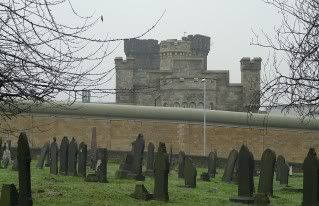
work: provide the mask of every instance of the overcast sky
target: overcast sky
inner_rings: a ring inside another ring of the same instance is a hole
[[[251,40],[254,36],[252,30],[261,34],[262,30],[269,34],[273,34],[274,27],[280,23],[281,19],[276,10],[265,3],[261,0],[189,0],[125,0],[107,1],[95,0],[86,1],[82,0],[72,0],[73,6],[82,14],[87,15],[95,12],[95,16],[103,15],[105,21],[97,25],[97,33],[102,36],[109,35],[110,37],[119,38],[131,37],[142,33],[153,24],[166,9],[166,13],[155,29],[148,33],[144,38],[161,40],[170,39],[179,39],[185,34],[203,34],[211,37],[211,50],[208,56],[208,70],[230,70],[230,82],[240,82],[240,67],[239,62],[242,57],[261,57],[266,60],[269,51],[265,49],[250,45]],[[114,56],[125,56],[123,50],[123,42],[111,56],[104,67],[107,69],[114,67]],[[115,88],[115,75],[108,86],[110,88]],[[114,96],[106,100],[109,101],[114,101]],[[67,12],[63,17],[68,16]]]

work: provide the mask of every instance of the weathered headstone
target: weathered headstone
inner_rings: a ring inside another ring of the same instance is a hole
[[[303,163],[302,170],[303,168],[303,197],[302,206],[312,206],[319,205],[319,160],[316,153],[314,148],[310,148],[308,153]]]
[[[18,192],[14,184],[4,184],[3,183],[1,192],[0,205],[3,206],[17,206],[18,204]]]
[[[273,196],[273,185],[274,171],[276,159],[276,155],[273,150],[267,149],[263,152],[260,165],[260,176],[258,188],[258,193],[264,193],[268,195]]]
[[[170,145],[169,160],[169,169],[172,170],[174,166],[174,162],[172,161],[174,161],[173,158],[173,150],[172,145]]]
[[[91,169],[95,169],[96,168],[97,148],[97,140],[96,131],[96,127],[93,127],[91,132],[92,132],[91,140],[90,157],[90,165]]]
[[[97,151],[97,158],[96,169],[96,173],[99,182],[104,183],[108,182],[107,179],[107,159],[108,161],[107,153],[107,149],[103,148],[99,148]]]
[[[281,171],[280,167],[284,164],[285,164],[285,158],[281,155],[280,154],[277,158],[276,164],[275,165],[276,177],[276,181],[280,181],[280,169]]]
[[[36,167],[40,169],[43,169],[45,159],[48,155],[49,151],[49,143],[47,143],[49,142],[45,143],[43,147],[41,149],[41,153],[37,163]]]
[[[236,202],[249,203],[253,203],[254,201],[253,195],[254,189],[253,170],[254,172],[254,160],[252,154],[249,150],[247,146],[243,145],[242,146],[238,155],[238,197],[234,197],[230,198],[230,200]]]
[[[148,176],[153,176],[154,174],[154,144],[150,142],[148,145],[147,156],[147,161],[145,175]]]
[[[184,178],[184,172],[185,160],[185,156],[186,158],[185,152],[181,151],[179,152],[178,167],[178,178]]]
[[[69,141],[68,139],[65,135],[65,138],[64,136],[61,142],[60,149],[60,162],[59,173],[63,175],[67,175],[68,167],[68,157]]]
[[[289,165],[287,163],[283,163],[285,164],[281,165],[279,173],[280,175],[280,185],[286,185],[286,186],[288,185],[289,171]]]
[[[127,153],[124,160],[120,165],[118,172],[117,170],[115,176],[118,178],[128,178],[128,174],[132,171],[133,160],[134,158],[132,153],[128,153],[128,155]]]
[[[77,143],[74,137],[73,137],[69,145],[68,154],[68,170],[67,174],[71,176],[76,176],[77,174],[77,163],[78,147]]]
[[[196,168],[193,163],[191,159],[190,158],[186,156],[185,158],[184,173],[185,186],[187,187],[194,188],[196,187],[196,180],[197,172]]]
[[[50,152],[51,150],[50,149],[51,145],[49,140],[48,142],[48,150],[47,157],[45,165],[45,167],[50,167],[51,158],[50,154],[51,156]]]
[[[58,158],[59,150],[58,145],[56,141],[56,138],[54,137],[50,147],[50,173],[56,175],[58,174]]]
[[[231,179],[231,182],[237,184],[238,184],[239,170],[239,166],[238,157],[235,162],[234,170],[233,171],[233,175]]]
[[[166,151],[166,148],[164,143],[160,142],[159,144],[158,151],[155,157],[154,170],[154,182],[155,180],[154,187],[154,199],[162,201],[167,201],[169,200],[168,189],[168,178],[169,168],[169,159],[168,155]]]
[[[151,200],[153,197],[153,195],[148,192],[144,185],[145,184],[138,183],[135,185],[135,189],[134,193],[130,194],[130,197],[137,199],[146,200],[144,201]]]
[[[86,171],[87,155],[87,145],[83,142],[82,141],[79,145],[78,162],[78,175],[84,177],[86,177]]]
[[[31,173],[30,169],[31,157],[29,145],[26,133],[22,132],[19,137],[18,141],[17,154],[18,163],[19,177],[19,205],[28,206],[32,206],[33,202],[32,203],[31,186]]]
[[[4,143],[3,151],[2,156],[2,160],[3,168],[7,168],[11,161],[11,151],[8,145],[10,143],[6,142],[8,143]]]
[[[233,149],[230,153],[228,157],[228,159],[225,167],[224,172],[222,179],[225,183],[226,182],[230,183],[232,180],[234,170],[237,158],[238,158],[238,154],[237,150],[235,150]]]
[[[210,176],[211,177],[215,177],[215,176],[217,172],[217,153],[215,150],[214,152],[210,152],[208,156],[208,172]]]

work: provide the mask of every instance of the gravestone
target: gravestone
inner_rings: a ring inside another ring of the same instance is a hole
[[[278,169],[280,169],[279,171],[280,179],[279,177],[280,181],[280,185],[286,185],[286,186],[288,185],[289,171],[289,165],[286,163],[285,163]]]
[[[185,158],[186,156],[184,151],[180,151],[179,153],[178,164],[178,178],[184,178],[184,174]]]
[[[18,192],[14,184],[4,184],[3,183],[1,192],[0,205],[3,206],[16,206],[18,205],[18,201],[19,195],[18,197]]]
[[[258,193],[264,193],[268,195],[273,196],[273,185],[274,171],[276,159],[276,155],[275,152],[269,149],[266,149],[263,153],[261,158],[260,169],[260,176],[258,188]]]
[[[22,132],[19,137],[18,141],[17,152],[18,165],[19,175],[19,205],[28,206],[32,206],[31,185],[31,173],[30,169],[31,157],[29,145],[26,133]]]
[[[160,142],[159,145],[157,153],[155,157],[154,168],[154,199],[156,200],[163,201],[167,201],[169,200],[168,189],[168,175],[170,167],[169,163],[169,159],[168,155],[166,151],[166,148],[164,143]]]
[[[57,141],[56,143],[56,138],[54,137],[50,147],[50,173],[56,175],[58,174],[58,155],[59,151]]]
[[[242,146],[238,155],[238,197],[234,197],[230,198],[230,201],[236,202],[249,203],[253,203],[254,201],[253,195],[254,189],[254,182],[253,178],[254,166],[254,160],[252,154],[249,150],[247,146],[243,145]]]
[[[67,137],[65,136],[64,136],[61,142],[60,149],[60,162],[59,173],[63,175],[67,175],[68,167],[68,155],[69,141]]]
[[[197,172],[196,168],[193,164],[192,160],[189,157],[185,156],[184,174],[185,185],[186,187],[195,188],[196,186],[196,180]]]
[[[90,165],[91,169],[95,169],[96,168],[97,148],[97,142],[96,131],[96,127],[93,127],[91,132],[92,132],[91,140],[90,157]]]
[[[11,151],[8,145],[9,145],[8,141],[7,143],[4,143],[3,151],[2,156],[2,160],[3,168],[7,168],[9,164],[11,161]]]
[[[78,162],[78,175],[84,177],[86,177],[86,171],[87,155],[87,145],[83,142],[82,141],[79,145]]]
[[[232,180],[234,170],[237,158],[238,158],[238,154],[237,150],[235,150],[233,149],[230,153],[228,157],[227,162],[225,167],[224,172],[222,179],[225,183],[226,182],[230,183]]]
[[[137,199],[146,200],[144,201],[151,200],[153,197],[153,195],[148,192],[144,185],[145,184],[138,183],[135,185],[135,189],[134,193],[130,194],[130,197]]]
[[[172,145],[170,145],[169,160],[169,169],[172,170],[174,166],[173,157],[173,152]]]
[[[47,157],[45,165],[45,167],[50,167],[51,158],[50,154],[51,156],[50,151],[50,149],[51,145],[49,140],[48,143],[48,148]]]
[[[99,182],[104,183],[108,182],[107,179],[107,159],[108,161],[107,153],[107,149],[103,148],[99,148],[97,151],[97,158],[96,169],[96,173]]]
[[[280,169],[281,171],[280,167],[284,164],[285,164],[285,158],[281,155],[280,154],[277,158],[276,165],[275,163],[276,177],[276,181],[280,181]]]
[[[211,177],[215,177],[215,176],[217,172],[217,153],[215,150],[214,152],[210,152],[208,156],[208,173],[210,176]]]
[[[306,157],[303,163],[302,170],[303,168],[303,197],[302,206],[308,206],[319,205],[319,161],[314,148],[310,148]]]
[[[45,159],[48,155],[49,151],[49,143],[47,143],[49,142],[45,143],[43,147],[41,149],[41,153],[38,161],[36,167],[40,169],[43,169]]]
[[[76,176],[77,174],[77,163],[78,147],[77,143],[74,137],[73,137],[69,145],[68,152],[68,170],[67,174],[71,176]]]
[[[238,184],[239,169],[238,157],[235,162],[234,170],[233,171],[233,175],[231,181],[233,183]]]
[[[154,144],[150,142],[148,145],[147,156],[147,162],[145,174],[147,176],[153,176],[154,174]]]
[[[129,153],[125,155],[125,159],[124,160],[120,165],[118,172],[117,170],[115,176],[118,178],[128,178],[128,174],[132,171],[133,159],[134,158],[132,153]]]

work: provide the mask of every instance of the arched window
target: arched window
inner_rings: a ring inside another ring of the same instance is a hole
[[[188,103],[187,102],[183,102],[182,105],[183,108],[188,108]]]
[[[204,108],[204,104],[201,102],[199,102],[197,106],[197,108],[202,109]]]
[[[165,102],[163,105],[163,107],[168,107],[168,103]]]
[[[180,104],[177,102],[176,101],[173,105],[173,107],[180,107]]]
[[[189,107],[190,108],[196,108],[196,104],[194,102],[190,102]]]

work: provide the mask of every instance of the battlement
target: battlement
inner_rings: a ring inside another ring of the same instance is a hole
[[[244,70],[261,70],[261,63],[262,59],[259,57],[249,58],[251,57],[244,57],[240,60],[241,66],[241,71]]]
[[[127,57],[128,56],[133,56],[137,54],[158,54],[159,52],[159,47],[158,40],[150,39],[129,39],[124,41],[124,51]]]
[[[121,57],[115,57],[115,65],[116,69],[133,69],[135,66],[135,58],[131,57],[126,57],[128,58],[124,59]]]
[[[190,41],[191,45],[191,50],[194,52],[203,52],[208,54],[210,50],[210,37],[198,34],[194,35],[188,35],[187,37],[183,37],[182,40],[185,41]]]

